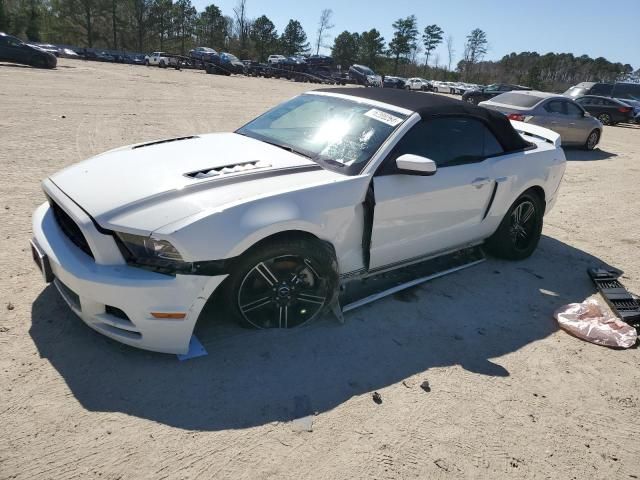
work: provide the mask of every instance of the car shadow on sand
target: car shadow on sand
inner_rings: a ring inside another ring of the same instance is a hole
[[[617,154],[610,152],[605,151],[598,148],[593,150],[587,150],[572,148],[564,148],[565,156],[567,161],[593,161],[610,159],[618,156]]]
[[[121,345],[92,331],[70,312],[53,286],[47,287],[33,303],[30,334],[42,357],[48,359],[67,384],[74,397],[88,410],[120,412],[184,429],[208,431],[245,428],[274,421],[287,421],[316,412],[326,412],[356,395],[380,389],[435,367],[458,365],[479,375],[503,377],[510,375],[497,357],[514,352],[553,333],[557,328],[552,312],[563,304],[582,300],[595,291],[584,269],[604,263],[592,256],[549,237],[543,237],[536,253],[524,262],[507,262],[490,258],[483,263],[347,313],[344,326],[328,316],[306,327],[290,330],[248,330],[223,322],[205,321],[198,328],[198,335],[209,355],[180,363],[175,356],[145,352]]]

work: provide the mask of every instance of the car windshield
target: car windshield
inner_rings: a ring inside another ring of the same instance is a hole
[[[497,84],[493,84],[488,86],[484,89],[487,91],[498,91],[499,89],[499,85]]]
[[[239,129],[236,133],[269,143],[309,158],[325,168],[349,175],[358,175],[368,161],[394,130],[408,117],[404,114],[341,98],[326,95],[306,94],[295,98],[276,107]]]
[[[232,54],[227,53],[225,56],[226,58],[232,61],[239,61],[237,57],[236,57]]]
[[[519,107],[530,108],[541,102],[543,98],[538,97],[521,93],[512,92],[508,92],[497,96],[492,100],[493,102],[507,105],[511,105]]]

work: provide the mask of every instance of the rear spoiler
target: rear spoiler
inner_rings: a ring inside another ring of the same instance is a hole
[[[518,121],[513,121],[512,119],[511,123],[515,130],[524,137],[533,137],[546,142],[553,144],[556,148],[560,148],[561,144],[561,136],[552,130]]]

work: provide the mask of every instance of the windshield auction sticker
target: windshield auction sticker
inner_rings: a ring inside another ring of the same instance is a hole
[[[374,108],[366,112],[364,115],[384,123],[393,127],[394,127],[401,123],[402,119],[393,115],[389,114],[385,112]]]

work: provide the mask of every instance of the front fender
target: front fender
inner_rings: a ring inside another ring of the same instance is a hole
[[[180,224],[170,224],[153,233],[154,237],[167,239],[180,251],[186,261],[204,261],[231,258],[239,255],[261,240],[274,234],[293,230],[306,232],[331,243],[335,248],[340,268],[356,269],[362,266],[362,238],[363,224],[362,205],[370,179],[367,175],[339,181],[240,202],[222,209],[198,214],[180,221]]]

